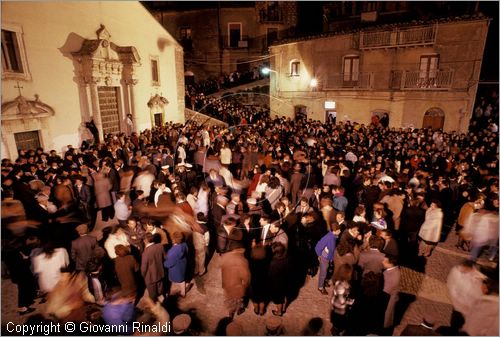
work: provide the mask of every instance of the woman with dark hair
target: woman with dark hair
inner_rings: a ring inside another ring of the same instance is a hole
[[[33,270],[34,274],[37,274],[38,278],[39,289],[44,295],[52,291],[61,278],[61,268],[66,268],[69,264],[69,257],[65,248],[55,248],[54,243],[49,241],[43,245],[41,254],[33,258]]]
[[[286,252],[286,247],[280,242],[274,242],[271,249],[273,255],[270,263],[269,272],[269,280],[271,300],[276,304],[276,310],[272,310],[273,315],[282,317],[286,309],[288,289],[287,288],[287,284],[289,284],[290,270],[290,266],[289,259]]]
[[[136,281],[139,268],[139,264],[131,254],[130,247],[120,244],[115,246],[115,252],[117,256],[115,260],[115,271],[119,282],[121,287],[121,293],[125,296],[135,296],[137,293],[137,285]]]

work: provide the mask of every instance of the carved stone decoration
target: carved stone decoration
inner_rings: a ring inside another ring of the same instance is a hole
[[[13,101],[6,102],[1,105],[2,112],[1,117],[1,121],[14,120],[27,120],[36,118],[40,118],[54,116],[55,112],[53,108],[46,104],[40,101],[39,96],[35,94],[35,100],[27,100],[24,96],[20,96],[16,97]]]
[[[80,72],[85,79],[92,79],[88,81],[103,86],[118,86],[122,80],[128,80],[134,78],[134,67],[140,66],[140,58],[135,47],[129,46],[118,46],[109,40],[111,36],[103,24],[96,32],[97,39],[85,40],[84,41],[79,51],[72,53],[72,56],[80,63],[81,67]]]
[[[151,97],[152,98],[148,101],[147,106],[151,109],[155,108],[153,107],[158,107],[162,108],[170,102],[165,98],[157,94],[155,96]]]

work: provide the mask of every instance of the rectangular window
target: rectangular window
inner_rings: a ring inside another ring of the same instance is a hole
[[[237,48],[238,44],[241,39],[242,32],[242,24],[240,23],[229,23],[228,26],[228,34],[229,38],[228,42],[228,46],[232,48]]]
[[[152,85],[154,86],[158,86],[160,85],[159,74],[159,68],[158,59],[156,58],[152,58],[151,61],[151,67],[152,81]]]
[[[2,61],[4,70],[19,73],[23,72],[22,64],[16,33],[11,31],[3,30],[2,28]]]
[[[24,45],[22,38],[22,27],[19,25],[10,23],[2,22],[1,36],[2,72],[2,79],[27,80],[31,80],[31,77],[28,68]]]
[[[292,61],[290,65],[290,76],[299,76],[299,70],[300,62],[298,61]]]
[[[180,38],[181,40],[186,39],[191,39],[191,28],[187,28],[185,27],[180,29]]]
[[[359,56],[346,56],[345,58],[344,56],[343,73],[343,85],[346,86],[357,86],[359,77]]]

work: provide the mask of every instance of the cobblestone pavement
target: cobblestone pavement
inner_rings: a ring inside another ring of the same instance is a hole
[[[399,325],[395,327],[394,335],[399,335],[406,324],[419,324],[424,314],[431,314],[435,319],[438,325],[448,325],[451,317],[452,308],[446,287],[446,279],[450,269],[468,255],[454,248],[455,237],[452,233],[447,241],[439,245],[425,266],[425,274],[405,267],[402,268],[401,298],[400,303],[404,313]],[[219,320],[226,316],[218,256],[216,254],[210,263],[207,274],[201,279],[197,281],[185,298],[180,300],[178,304],[180,309],[185,312],[189,311],[202,321],[203,334],[214,334]],[[329,296],[321,295],[317,290],[317,276],[313,278],[308,277],[296,300],[292,302],[283,318],[283,322],[287,335],[300,335],[303,328],[311,317],[322,317],[325,323],[324,334],[328,336],[331,326],[329,319]],[[8,280],[2,280],[2,325],[10,321],[21,323],[26,317],[21,318],[16,314],[17,292],[16,287]],[[245,335],[263,335],[265,331],[265,320],[272,316],[273,303],[268,308],[266,315],[261,317],[254,315],[251,304],[242,315],[236,317],[235,321],[241,324]],[[35,306],[38,313],[42,308],[43,304]],[[99,229],[109,224],[99,224]],[[482,265],[488,263],[481,260]]]

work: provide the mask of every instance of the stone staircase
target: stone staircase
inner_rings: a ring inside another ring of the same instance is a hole
[[[184,112],[185,116],[185,122],[193,121],[199,124],[201,124],[211,126],[217,126],[228,127],[228,124],[212,117],[187,108],[186,107]]]
[[[228,93],[235,93],[243,91],[257,87],[265,86],[269,86],[270,80],[269,82],[269,78],[265,78],[267,79],[264,79],[245,84],[231,88],[221,91],[215,93],[207,96],[214,97],[220,97]]]

